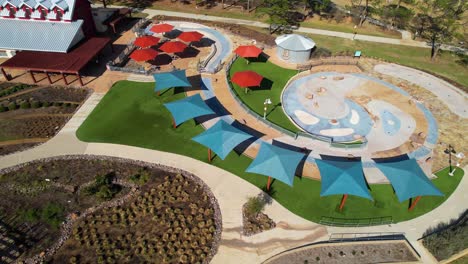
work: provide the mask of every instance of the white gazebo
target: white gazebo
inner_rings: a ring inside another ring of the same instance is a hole
[[[277,37],[275,41],[277,45],[277,56],[281,59],[287,62],[294,63],[304,63],[310,59],[311,50],[316,46],[315,42],[311,39],[307,37],[301,35],[295,34],[288,34]]]

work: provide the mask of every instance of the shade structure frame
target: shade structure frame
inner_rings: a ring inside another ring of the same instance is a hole
[[[292,187],[294,180],[296,170],[300,162],[304,158],[305,154],[286,149],[264,142],[262,142],[258,154],[246,170],[246,172],[254,173],[272,177]]]
[[[373,200],[373,199],[368,189],[366,181],[363,172],[362,161],[348,161],[326,160],[316,159],[315,162],[319,170],[321,177],[321,189],[320,196],[339,195],[349,195],[358,196],[366,199]]]
[[[191,84],[186,76],[186,70],[174,70],[170,72],[165,72],[152,74],[155,81],[155,86],[154,90],[156,93],[169,88],[180,87],[192,87],[192,85]]]
[[[390,182],[400,203],[409,199],[421,196],[443,196],[444,194],[430,181],[415,159],[409,159],[393,162],[376,162],[376,166]]]
[[[223,120],[219,120],[218,122],[214,124],[214,125],[198,135],[192,138],[192,140],[198,143],[203,145],[213,151],[219,157],[224,160],[231,151],[241,143],[248,139],[253,137],[253,136],[239,129],[232,126]]]
[[[215,113],[205,102],[201,97],[199,93],[191,96],[175,101],[163,104],[171,113],[173,117],[173,122],[175,127],[190,119],[195,118],[201,116],[215,114]]]

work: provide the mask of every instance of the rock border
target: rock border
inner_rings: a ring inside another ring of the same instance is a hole
[[[0,174],[5,174],[39,162],[49,162],[59,160],[96,160],[96,159],[109,161],[129,163],[133,165],[152,168],[176,174],[181,174],[197,183],[206,193],[209,198],[214,210],[214,220],[216,227],[216,231],[214,232],[213,241],[210,254],[208,254],[205,263],[209,263],[217,252],[221,241],[222,225],[222,217],[218,201],[211,190],[205,182],[197,176],[184,170],[156,163],[152,163],[133,159],[101,155],[96,155],[83,154],[79,155],[64,155],[38,159],[19,164],[9,167],[0,170]],[[52,255],[62,246],[66,239],[58,240],[51,248],[44,250],[45,255],[37,255],[24,261],[26,263],[42,263],[46,256]],[[106,207],[112,207],[124,202],[126,197],[135,195],[138,188],[132,188],[130,193],[119,199],[111,201],[108,203],[102,203],[96,207],[94,211]],[[71,228],[66,228],[75,222],[71,220],[71,214],[69,214],[61,227],[61,233],[62,239],[64,235],[68,238],[71,232]],[[79,216],[83,216],[89,214],[88,209]]]

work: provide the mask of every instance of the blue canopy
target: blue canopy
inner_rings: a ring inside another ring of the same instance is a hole
[[[428,178],[415,159],[409,159],[396,162],[379,162],[375,164],[389,180],[393,187],[400,202],[414,197],[426,195],[439,196],[443,196],[443,193],[438,190]]]
[[[324,196],[340,194],[348,194],[358,196],[372,200],[372,198],[367,187],[363,173],[363,169],[361,161],[346,161],[324,160],[315,159],[315,160],[321,175],[321,191],[320,196]]]
[[[285,183],[291,186],[293,185],[294,178],[296,169],[302,159],[303,159],[304,155],[297,152],[278,147],[264,142],[262,142],[258,153],[256,157],[246,170],[248,172],[260,174],[272,177]]]
[[[229,152],[242,142],[253,136],[246,133],[230,125],[224,121],[220,120],[214,125],[202,133],[191,139],[209,148],[215,152],[223,161]]]
[[[178,125],[192,118],[204,115],[215,114],[208,106],[204,101],[199,94],[195,94],[195,95],[188,97],[179,100],[164,104],[164,105],[171,113],[174,119],[175,124]]]
[[[167,72],[157,73],[153,75],[155,82],[155,91],[160,91],[168,88],[177,87],[191,87],[191,85],[186,76],[186,74],[185,70],[175,70],[171,72]]]

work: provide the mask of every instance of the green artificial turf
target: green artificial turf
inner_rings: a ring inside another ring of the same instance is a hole
[[[238,58],[232,65],[230,72],[230,77],[236,72],[250,70],[256,72],[264,77],[261,86],[250,88],[247,94],[246,94],[244,89],[233,83],[232,85],[238,96],[249,108],[261,116],[264,114],[264,103],[265,99],[270,98],[273,104],[267,107],[267,120],[295,133],[299,130],[288,118],[284,112],[281,103],[281,93],[288,80],[298,72],[296,71],[282,68],[267,61],[266,62],[261,59],[257,62],[253,61],[247,64],[247,60],[243,58]]]
[[[159,97],[154,95],[153,89],[154,83],[140,83],[125,81],[120,81],[114,85],[78,130],[77,135],[79,139],[89,142],[102,142],[129,145],[175,153],[191,157],[206,162],[207,158],[207,149],[189,139],[202,132],[203,128],[192,120],[183,123],[176,130],[171,127],[171,115],[162,104],[171,101],[182,98],[184,94],[179,91],[168,90]],[[272,185],[272,196],[280,203],[294,213],[306,219],[317,222],[324,216],[342,218],[370,218],[391,216],[395,222],[407,220],[423,214],[432,210],[441,204],[453,192],[463,176],[463,171],[459,168],[454,177],[447,176],[447,169],[437,174],[440,177],[432,182],[444,193],[445,197],[423,197],[412,212],[407,212],[408,202],[399,203],[389,184],[370,185],[372,196],[375,200],[371,201],[353,196],[349,196],[343,211],[339,212],[338,207],[341,199],[340,195],[324,197],[320,198],[320,182],[306,178],[295,177],[294,188],[275,180]],[[212,164],[228,171],[242,178],[260,188],[264,188],[268,179],[264,176],[244,172],[252,160],[245,156],[238,156],[233,150],[224,161],[217,157],[213,160]]]

